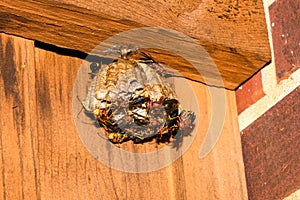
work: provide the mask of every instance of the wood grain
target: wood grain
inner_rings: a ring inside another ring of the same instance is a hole
[[[191,102],[188,98],[183,98],[183,104],[188,105],[196,104],[199,108],[198,124],[192,144],[184,154],[170,165],[158,170],[145,173],[129,173],[116,170],[98,161],[91,155],[78,134],[75,127],[72,110],[72,92],[77,72],[84,60],[34,47],[34,42],[5,34],[0,34],[0,93],[1,97],[0,102],[0,157],[0,194],[2,199],[247,199],[247,195],[239,130],[238,129],[235,96],[234,91],[226,91],[226,102],[219,103],[226,103],[226,116],[221,137],[212,152],[206,158],[198,159],[199,151],[210,123],[211,109],[210,95],[207,86],[193,81],[188,81],[197,98],[197,102]],[[158,149],[154,143],[134,144],[129,142],[121,145],[120,149],[125,149],[135,152],[142,152],[146,153]],[[108,151],[107,147],[101,146],[102,151]],[[180,89],[178,95],[182,95],[185,91]],[[152,163],[144,163],[150,166]],[[140,163],[136,163],[137,168]]]
[[[234,89],[265,65],[271,58],[267,32],[262,1],[223,1],[211,0],[193,1],[189,0],[184,2],[172,0],[146,1],[139,0],[135,1],[108,0],[104,1],[96,0],[90,1],[76,0],[67,0],[25,1],[17,0],[13,2],[4,0],[0,2],[0,32],[21,36],[27,38],[44,42],[66,48],[73,49],[89,53],[104,40],[121,32],[143,27],[159,27],[180,32],[192,38],[206,50],[215,63],[223,79],[225,88]],[[191,65],[178,56],[162,51],[154,51],[153,57],[175,68],[188,78],[209,84],[219,86],[223,84],[214,82],[216,75],[210,71],[208,66],[205,70],[208,75],[199,74]],[[184,44],[184,49],[189,49],[190,42],[184,41],[180,35],[175,35],[174,39]],[[194,62],[206,65],[205,59],[200,56]],[[161,41],[155,37],[154,43]],[[145,42],[153,43],[144,37]],[[203,76],[207,76],[205,81]]]
[[[1,199],[34,199],[38,197],[38,192],[37,155],[37,130],[35,125],[36,121],[35,93],[34,58],[34,44],[32,41],[19,39],[12,37],[6,37],[1,34],[0,41],[0,67],[0,86],[1,99],[0,104],[0,113],[1,125],[0,129],[1,137],[1,184]]]

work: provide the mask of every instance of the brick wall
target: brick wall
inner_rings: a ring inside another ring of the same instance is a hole
[[[295,199],[299,200],[300,184],[300,97],[300,1],[290,0],[264,0],[264,4],[266,15],[266,19],[269,31],[269,36],[272,53],[272,61],[245,83],[237,89],[236,94],[239,117],[240,128],[242,136],[243,151],[247,181],[249,199]]]

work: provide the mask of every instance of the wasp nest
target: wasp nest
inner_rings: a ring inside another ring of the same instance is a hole
[[[131,140],[135,142],[144,142],[149,141],[156,137],[156,142],[168,142],[182,131],[193,126],[195,116],[193,112],[183,110],[178,100],[174,91],[170,85],[166,80],[166,74],[164,68],[148,55],[142,52],[130,51],[121,51],[121,57],[109,64],[98,65],[100,70],[92,74],[92,79],[86,99],[83,103],[85,110],[94,114],[98,121],[101,127],[103,127],[106,135],[109,140],[114,143],[121,143],[125,141]]]

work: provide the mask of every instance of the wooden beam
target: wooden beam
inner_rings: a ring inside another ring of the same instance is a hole
[[[173,0],[165,2],[161,0],[148,2],[139,0],[125,2],[120,0],[92,1],[55,0],[35,1],[28,0],[24,1],[18,0],[14,1],[2,0],[0,4],[0,32],[8,33],[30,39],[40,41],[62,47],[89,53],[101,42],[121,32],[143,27],[160,27],[182,33],[192,38],[209,53],[207,57],[212,58],[218,69],[226,88],[234,89],[265,65],[271,58],[263,7],[261,0],[255,1],[247,1],[232,3],[226,3],[222,1],[210,0],[186,1],[180,3]],[[150,51],[151,55],[156,59],[178,70],[183,76],[212,85],[223,86],[218,81],[218,74],[212,72],[206,57],[200,56],[192,59],[198,65],[204,67],[200,75],[191,64],[173,53],[158,50]],[[187,50],[192,43],[182,39],[180,34],[175,34],[170,37],[175,41],[179,41],[185,45],[178,49],[179,53],[182,49]],[[165,44],[158,39],[144,38],[145,43],[156,43]],[[189,52],[194,52],[191,47]]]

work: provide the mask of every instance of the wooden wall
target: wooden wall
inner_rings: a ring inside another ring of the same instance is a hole
[[[159,170],[145,173],[128,173],[112,169],[95,159],[89,152],[81,140],[76,130],[73,118],[72,107],[72,93],[77,71],[83,62],[82,58],[73,57],[62,52],[54,52],[35,47],[33,41],[4,34],[0,34],[0,173],[0,199],[240,199],[247,199],[247,194],[242,156],[240,132],[238,128],[235,95],[233,91],[226,91],[226,102],[219,103],[226,103],[226,115],[222,135],[211,153],[203,159],[199,159],[199,151],[208,129],[211,112],[210,95],[207,87],[199,83],[188,81],[194,90],[200,110],[200,114],[197,119],[198,128],[195,132],[195,137],[189,149],[178,159],[170,165]],[[156,148],[155,144],[149,143],[142,145],[135,145],[128,143],[119,147],[144,152]],[[108,151],[104,145],[102,151]]]

